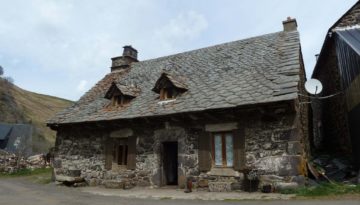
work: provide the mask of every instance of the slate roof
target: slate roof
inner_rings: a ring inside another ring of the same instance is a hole
[[[252,104],[291,100],[297,98],[300,68],[300,46],[299,35],[297,31],[290,32],[279,32],[222,44],[200,49],[159,58],[132,63],[131,69],[116,71],[108,74],[101,80],[76,103],[58,114],[47,123],[50,124],[61,124],[120,119],[127,119],[150,116],[156,116],[188,112],[201,111],[210,109],[229,108]],[[165,103],[159,103],[159,95],[151,90],[164,71],[172,76],[181,76],[183,82],[185,82],[188,90],[171,102]],[[110,101],[103,97],[114,80],[123,85],[133,85],[140,88],[141,94],[132,100],[128,106],[119,108],[109,108]]]

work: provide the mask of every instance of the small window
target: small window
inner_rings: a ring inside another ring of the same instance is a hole
[[[113,96],[112,99],[112,106],[122,106],[126,105],[130,103],[131,99],[126,97],[123,95],[119,95],[117,96]]]
[[[115,144],[113,148],[113,163],[117,164],[118,165],[127,165],[128,148],[127,141],[128,140],[122,139],[115,143]]]
[[[233,167],[233,158],[234,154],[233,143],[233,134],[229,132],[225,132],[227,133],[214,133],[212,137],[212,153],[213,165],[216,167]]]
[[[160,91],[160,100],[164,100],[175,99],[177,95],[178,91],[177,93],[176,89],[170,88],[162,88]]]

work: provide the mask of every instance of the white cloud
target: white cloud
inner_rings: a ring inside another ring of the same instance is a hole
[[[84,92],[86,90],[88,82],[85,80],[81,80],[78,85],[76,89],[78,92]]]
[[[179,13],[175,18],[169,20],[169,22],[160,28],[155,30],[154,33],[156,40],[155,42],[162,44],[163,49],[172,50],[172,48],[182,44],[184,41],[188,41],[193,40],[200,36],[202,32],[204,32],[208,27],[208,23],[204,15],[194,11],[190,11],[186,12]]]

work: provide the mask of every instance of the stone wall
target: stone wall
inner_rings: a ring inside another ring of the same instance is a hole
[[[99,130],[89,130],[85,129],[81,127],[61,129],[57,130],[57,135],[55,149],[56,154],[55,155],[54,164],[55,174],[58,175],[72,176],[73,172],[77,170],[81,170],[81,177],[85,178],[86,181],[98,184],[102,182],[97,180],[104,177],[105,154],[104,156],[104,141],[106,137],[105,133]]]
[[[187,177],[191,177],[195,188],[209,189],[213,191],[225,191],[243,189],[244,173],[236,171],[231,168],[214,168],[208,172],[200,173],[198,167],[198,137],[204,134],[207,121],[198,121],[190,123],[161,121],[159,120],[157,125],[139,124],[135,127],[131,127],[133,135],[137,137],[136,156],[136,170],[104,170],[105,160],[104,144],[106,140],[116,129],[96,130],[79,126],[78,128],[66,128],[58,130],[55,161],[56,175],[70,175],[72,170],[81,170],[81,176],[85,178],[86,182],[91,185],[102,184],[107,181],[118,181],[123,188],[130,188],[134,186],[151,186],[156,187],[164,185],[164,175],[162,165],[162,143],[166,141],[178,141],[178,183],[180,188],[185,188]],[[295,111],[291,109],[288,102],[287,106],[264,109],[260,108],[247,111],[240,111],[236,119],[227,122],[240,124],[245,131],[246,167],[262,171],[262,175],[274,175],[283,177],[303,175],[303,137],[298,126],[299,119]],[[223,123],[227,119],[217,121]]]

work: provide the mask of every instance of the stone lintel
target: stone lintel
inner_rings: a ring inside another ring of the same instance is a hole
[[[117,130],[110,133],[110,137],[113,138],[127,138],[131,136],[133,136],[133,130],[129,128],[125,128],[123,129]]]
[[[226,123],[212,124],[206,124],[205,126],[205,130],[208,132],[217,132],[230,131],[238,129],[238,123],[234,122],[230,123]]]

